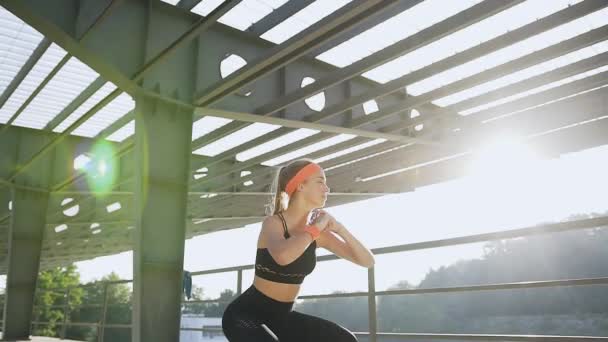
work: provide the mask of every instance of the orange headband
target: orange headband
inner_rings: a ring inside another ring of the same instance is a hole
[[[290,197],[294,193],[298,185],[300,184],[309,177],[316,172],[321,170],[320,166],[314,163],[310,163],[297,172],[295,176],[287,183],[285,191]]]

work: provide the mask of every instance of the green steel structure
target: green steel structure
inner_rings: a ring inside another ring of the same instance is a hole
[[[178,341],[184,239],[201,234],[244,226],[262,220],[276,167],[301,156],[315,159],[324,167],[332,190],[328,206],[408,191],[464,175],[475,150],[484,147],[492,138],[509,132],[549,158],[608,143],[608,0],[561,1],[481,0],[450,2],[449,6],[434,0],[354,0],[350,1],[270,0],[165,0],[0,0],[0,245],[0,273],[7,276],[3,331],[5,339],[29,337],[34,293],[39,270],[133,249],[133,341]],[[370,303],[374,303],[373,270],[370,274]]]

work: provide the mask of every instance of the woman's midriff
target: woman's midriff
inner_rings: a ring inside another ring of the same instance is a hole
[[[255,276],[253,284],[257,290],[261,292],[265,295],[278,301],[285,302],[294,302],[299,292],[300,288],[300,284],[289,284],[279,283],[271,281]]]

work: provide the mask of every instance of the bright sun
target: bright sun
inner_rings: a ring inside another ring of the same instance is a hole
[[[471,173],[476,176],[496,178],[495,177],[510,177],[524,176],[532,165],[538,159],[533,150],[523,143],[513,139],[501,138],[494,141],[488,144],[484,147],[474,152],[474,159],[471,166]]]

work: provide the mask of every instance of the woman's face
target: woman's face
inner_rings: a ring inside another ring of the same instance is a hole
[[[302,192],[310,202],[314,203],[315,207],[323,207],[327,199],[328,194],[330,190],[326,183],[325,173],[322,169],[309,177],[306,181],[302,183],[303,187]]]

